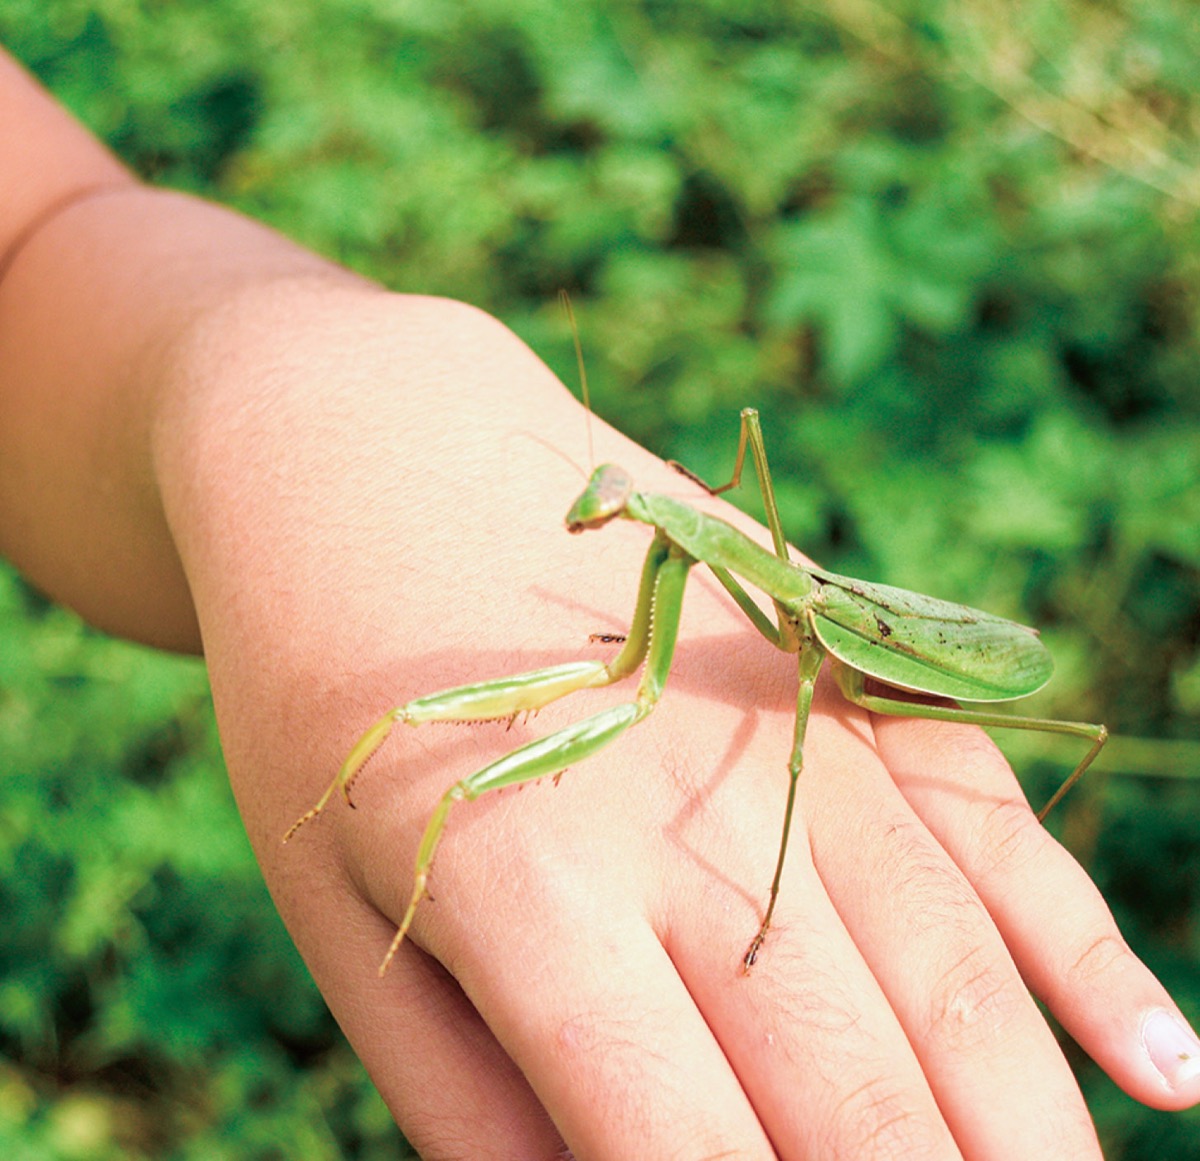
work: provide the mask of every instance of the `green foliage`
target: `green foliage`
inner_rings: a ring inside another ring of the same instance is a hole
[[[464,297],[507,319],[570,382],[575,365],[554,295],[567,287],[581,323],[596,408],[630,434],[715,480],[728,471],[739,406],[760,407],[791,537],[827,566],[990,608],[1042,626],[1060,667],[1055,683],[1029,712],[1107,721],[1118,733],[1108,770],[1066,804],[1059,826],[1099,880],[1134,945],[1200,1021],[1200,396],[1198,365],[1200,30],[1191,0],[1028,0],[1018,7],[917,0],[620,0],[0,0],[0,37],[144,175],[227,201],[396,288]],[[18,1156],[221,1156],[238,1140],[237,1156],[372,1156],[388,1138],[267,909],[222,785],[201,678],[192,668],[92,637],[6,580],[0,641],[0,733],[7,926],[0,989],[0,1135]],[[1194,1150],[1197,1118],[1153,1114],[1122,1098],[1083,1060],[1080,1073],[1112,1158],[1183,1156]],[[1041,742],[1012,749],[1039,786],[1077,757]],[[127,1142],[111,1126],[140,1125]]]
[[[163,656],[89,632],[67,612],[45,605],[8,572],[0,575],[0,795],[0,909],[6,918],[0,952],[0,1144],[6,1156],[52,1161],[154,1159],[395,1157],[395,1137],[381,1104],[335,1031],[266,895],[224,778],[203,670],[198,662]]]

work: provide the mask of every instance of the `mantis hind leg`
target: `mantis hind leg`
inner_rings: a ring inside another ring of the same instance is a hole
[[[848,701],[874,712],[894,716],[957,722],[995,728],[1007,728],[1069,735],[1090,739],[1093,744],[1080,762],[1036,815],[1040,823],[1053,808],[1084,774],[1102,750],[1109,736],[1106,725],[1038,718],[957,707],[933,705],[868,694],[865,690],[865,675],[841,663],[835,666],[835,677],[841,691]]]

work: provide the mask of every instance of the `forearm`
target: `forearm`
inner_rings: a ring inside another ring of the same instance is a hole
[[[150,438],[167,391],[190,390],[187,337],[209,313],[252,287],[300,277],[350,284],[353,278],[266,229],[210,204],[140,186],[113,159],[9,62],[0,56],[0,137],[5,143],[5,172],[14,177],[1,188],[0,289],[0,550],[46,591],[106,629],[153,643],[192,650],[200,643],[188,587],[163,512]]]
[[[27,239],[53,214],[90,194],[131,184],[134,177],[81,126],[74,121],[0,48],[0,252],[0,277]]]
[[[35,582],[106,629],[155,643],[206,651],[219,709],[254,705],[301,713],[313,733],[348,740],[324,684],[372,712],[393,697],[479,676],[493,650],[496,671],[530,663],[518,655],[539,639],[556,647],[581,631],[576,610],[546,594],[580,593],[592,548],[621,553],[634,577],[644,538],[613,536],[583,543],[561,532],[564,511],[583,478],[548,447],[568,448],[583,460],[587,417],[540,361],[500,324],[459,303],[387,294],[234,214],[189,198],[131,185],[65,206],[27,236],[0,289],[0,546]],[[270,819],[246,812],[255,839],[280,832],[294,763],[275,771],[260,716],[232,709],[220,723],[236,787],[247,772],[275,805]],[[634,593],[629,585],[605,591],[585,607],[619,626]],[[652,457],[626,445],[618,455],[645,481]],[[439,658],[448,645],[470,654],[454,666]],[[330,752],[314,768],[335,768],[339,754]]]

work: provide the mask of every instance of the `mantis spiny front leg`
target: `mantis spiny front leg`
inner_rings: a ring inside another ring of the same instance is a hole
[[[283,841],[320,812],[339,788],[348,802],[350,786],[366,763],[385,741],[396,723],[415,725],[432,721],[477,721],[485,718],[502,719],[540,708],[578,689],[599,687],[626,678],[644,662],[645,668],[634,700],[601,711],[518,748],[454,784],[443,794],[426,827],[418,847],[412,896],[378,972],[385,974],[409,929],[418,905],[424,896],[434,857],[452,807],[462,801],[471,801],[488,792],[555,774],[597,752],[652,711],[660,697],[673,659],[687,574],[695,560],[661,537],[656,537],[647,553],[632,627],[624,646],[612,663],[590,662],[572,663],[453,689],[417,699],[390,711],[363,735],[318,803],[290,828]]]

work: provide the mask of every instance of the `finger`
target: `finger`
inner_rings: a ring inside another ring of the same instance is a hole
[[[523,1072],[577,1158],[599,1161],[658,1156],[731,1156],[767,1159],[775,1155],[734,1072],[642,912],[614,900],[609,907],[589,876],[573,893],[560,872],[553,885],[524,879],[535,906],[527,916],[510,907],[504,928],[459,935],[426,920],[425,936],[439,949],[471,1000]]]
[[[1024,985],[992,921],[968,882],[901,797],[884,767],[878,765],[847,785],[814,788],[814,859],[837,908],[906,1031],[942,1111],[964,1155],[974,1158],[1049,1157],[1100,1158],[1099,1146],[1084,1102],[1058,1045]],[[909,730],[884,754],[890,764],[918,723],[904,721]]]
[[[1077,1042],[1130,1095],[1155,1108],[1177,1110],[1200,1102],[1200,1043],[1160,983],[1127,946],[1104,900],[1087,874],[1035,819],[999,752],[978,733],[964,749],[963,738],[973,734],[954,727],[901,731],[880,724],[880,739],[898,784],[971,882],[989,910],[1027,982]],[[940,793],[933,782],[920,776],[922,769],[947,768],[952,752],[965,781],[977,792],[967,796]]]
[[[532,1089],[456,983],[443,968],[413,946],[405,945],[382,981],[376,970],[395,929],[392,922],[339,883],[324,891],[308,886],[309,915],[296,940],[330,1007],[406,1137],[426,1161],[474,1156],[516,1161],[562,1157],[563,1141]]]
[[[750,975],[743,975],[740,960],[761,918],[775,850],[763,847],[758,861],[746,864],[736,879],[754,885],[754,890],[682,896],[668,925],[667,948],[755,1105],[781,1159],[850,1158],[958,1159],[960,1155],[910,1046],[888,1002],[832,905],[811,861],[803,833],[804,787],[773,925]],[[783,778],[777,805],[781,817],[787,778]],[[693,901],[706,905],[700,911],[686,909]]]

